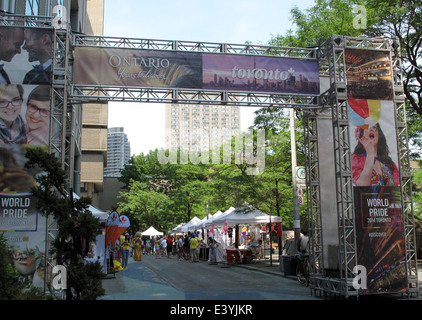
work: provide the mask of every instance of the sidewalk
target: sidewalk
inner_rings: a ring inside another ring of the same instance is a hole
[[[292,275],[285,275],[283,271],[283,265],[280,266],[280,263],[283,264],[283,261],[279,261],[279,256],[274,254],[273,257],[272,264],[269,258],[265,259],[261,259],[261,261],[248,264],[231,264],[231,266],[238,267],[246,268],[252,270],[268,273],[274,275],[281,276],[289,278],[296,280],[296,276]],[[415,299],[422,299],[422,260],[418,261],[418,272],[419,292],[419,296]]]
[[[285,275],[281,268],[278,254],[274,254],[272,258],[272,262],[269,258],[263,259],[259,261],[255,261],[251,263],[245,264],[231,264],[230,266],[246,268],[252,270],[263,272],[279,276],[285,276]]]

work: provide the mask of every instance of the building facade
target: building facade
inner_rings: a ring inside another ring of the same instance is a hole
[[[183,150],[197,151],[199,152],[212,149],[223,144],[225,142],[230,140],[231,136],[240,132],[240,107],[236,106],[221,105],[205,105],[181,104],[167,104],[165,113],[166,121],[166,143],[165,145],[167,150],[176,150],[180,147]]]
[[[108,103],[103,104],[83,104],[82,127],[82,142],[81,147],[82,151],[81,172],[80,182],[81,180],[80,195],[83,196],[91,197],[93,205],[99,207],[99,194],[104,191],[104,169],[107,164],[107,139],[108,117]],[[91,0],[86,2],[86,34],[95,35],[103,35],[104,29],[104,0]]]
[[[107,136],[107,167],[104,168],[104,177],[120,177],[121,175],[120,171],[123,169],[125,164],[128,164],[131,156],[131,152],[130,143],[125,133],[123,127],[116,127],[114,128],[109,128]]]

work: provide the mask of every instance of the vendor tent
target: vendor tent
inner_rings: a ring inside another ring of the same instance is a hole
[[[204,222],[213,216],[213,215],[209,214],[211,215],[206,216],[201,220],[193,224],[189,227],[188,226],[188,231],[192,231],[197,230],[203,228],[203,226]]]
[[[108,218],[108,214],[105,212],[91,205],[89,205],[87,209],[91,212],[93,216],[97,217],[100,221],[101,222],[106,222]],[[80,199],[79,195],[78,195],[75,193],[73,193],[73,198],[76,199]]]
[[[215,225],[214,222],[214,221],[219,219],[229,214],[236,209],[234,207],[230,207],[229,209],[224,212],[220,211],[220,210],[215,213],[210,219],[206,220],[203,224],[204,227],[209,227],[213,225]]]
[[[144,236],[152,236],[163,235],[163,232],[160,232],[158,231],[153,227],[152,226],[145,231],[141,233],[143,237]]]
[[[183,226],[182,226],[181,230],[182,232],[186,232],[190,230],[188,229],[194,224],[202,220],[198,219],[196,216],[187,223]]]
[[[175,227],[172,230],[171,229],[169,233],[171,234],[175,234],[183,232],[181,230],[181,229],[184,224],[185,226],[185,223],[180,223],[179,225]]]
[[[234,225],[252,225],[257,224],[281,222],[281,218],[277,216],[272,216],[268,215],[246,203],[244,203],[228,214],[219,217],[212,222],[214,226],[219,226],[223,225],[227,222],[227,226]]]

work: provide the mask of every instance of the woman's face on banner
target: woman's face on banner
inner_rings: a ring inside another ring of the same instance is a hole
[[[364,141],[370,141],[375,143],[376,144],[378,143],[379,137],[378,124],[375,124],[375,125],[367,129],[363,129],[363,134],[361,138],[361,142]]]
[[[50,101],[41,101],[30,99],[27,104],[27,109],[25,117],[26,117],[27,124],[30,130],[34,130],[44,126],[48,124],[50,113]]]
[[[9,85],[1,92],[0,97],[0,117],[6,125],[10,126],[20,114],[22,105],[22,99],[18,90],[17,86]]]

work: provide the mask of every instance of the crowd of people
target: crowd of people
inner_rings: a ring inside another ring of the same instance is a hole
[[[128,232],[121,236],[117,245],[115,256],[115,269],[127,269],[128,261],[129,257],[133,257],[134,261],[142,261],[142,255],[154,255],[157,260],[163,257],[171,258],[177,256],[178,261],[186,260],[192,262],[199,262],[200,248],[203,244],[203,240],[199,238],[196,232],[189,232],[185,235],[147,236],[142,236],[140,232],[137,232],[134,237],[131,237]],[[208,245],[213,244],[211,237],[208,241]]]

